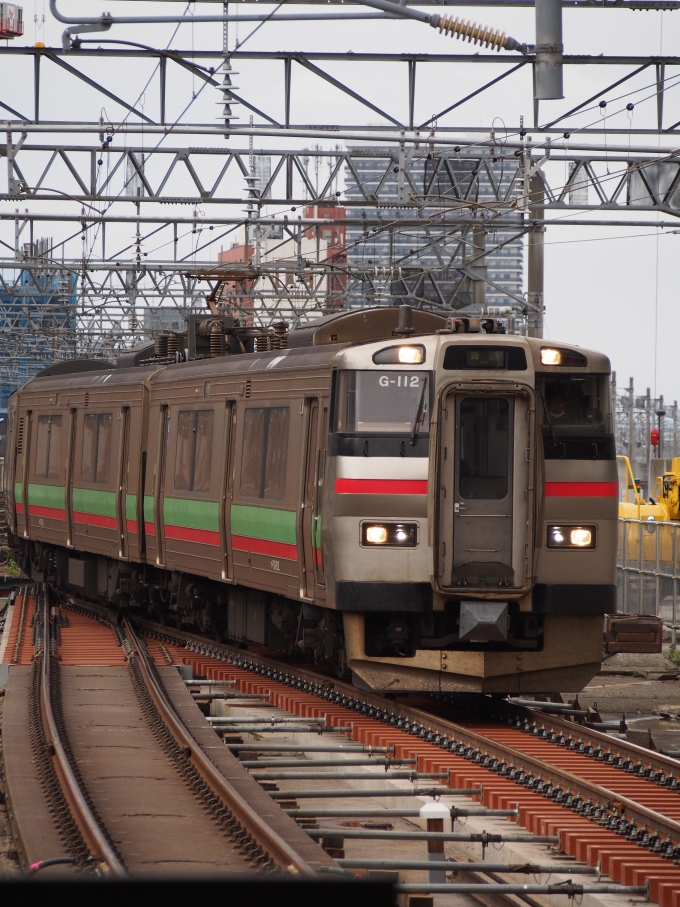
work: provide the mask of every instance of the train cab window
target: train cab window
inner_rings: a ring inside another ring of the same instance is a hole
[[[35,476],[39,478],[58,478],[61,448],[62,426],[62,415],[42,415],[38,417],[36,445]]]
[[[615,459],[615,451],[611,407],[609,376],[605,375],[588,375],[550,374],[552,375],[537,375],[538,404],[543,428],[545,458],[552,459]]]
[[[240,492],[243,496],[279,500],[285,497],[290,411],[288,407],[276,407],[266,408],[256,407],[245,410]]]
[[[214,414],[212,410],[200,410],[196,411],[179,411],[178,420],[174,484],[175,490],[206,492],[210,490]]]
[[[339,377],[336,410],[336,432],[374,435],[387,434],[411,435],[414,430],[419,434],[427,434],[429,430],[429,419],[431,383],[429,373],[420,371],[389,371],[368,370],[364,371],[341,371]]]
[[[85,415],[83,422],[83,446],[81,466],[81,478],[83,482],[97,484],[105,484],[109,483],[111,463],[113,422],[112,413],[96,414],[89,413]]]

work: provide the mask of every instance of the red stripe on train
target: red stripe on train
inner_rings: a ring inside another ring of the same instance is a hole
[[[116,518],[102,515],[83,512],[74,512],[73,517],[75,523],[89,525],[101,528],[113,529],[117,529],[118,523]]]
[[[201,543],[219,547],[221,543],[219,532],[213,531],[196,529],[166,524],[164,529],[166,538]]]
[[[619,493],[619,487],[617,482],[545,482],[545,497],[614,497],[618,499]]]
[[[240,551],[246,551],[267,556],[282,558],[296,561],[298,558],[297,547],[294,545],[248,537],[232,535],[232,549]]]
[[[362,479],[355,479],[337,478],[335,484],[335,493],[340,494],[373,494],[396,495],[426,495],[428,490],[428,480]]]
[[[41,517],[60,520],[65,520],[66,516],[66,513],[64,509],[53,508],[29,504],[29,516],[36,517]]]

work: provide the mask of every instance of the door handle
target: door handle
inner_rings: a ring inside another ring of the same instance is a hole
[[[454,511],[455,513],[459,513],[466,510],[467,509],[466,505],[465,505],[461,503],[455,503],[454,506]]]

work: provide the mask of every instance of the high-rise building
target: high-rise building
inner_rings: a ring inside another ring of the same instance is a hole
[[[487,249],[502,246],[468,266],[473,271],[481,265],[480,273],[502,290],[486,282],[485,306],[519,307],[523,291],[523,246],[521,237],[513,239],[519,225],[519,214],[493,218],[493,199],[507,195],[516,169],[501,160],[495,161],[457,152],[433,158],[425,155],[408,163],[408,174],[400,193],[398,168],[388,166],[399,158],[397,149],[383,148],[361,149],[361,154],[353,159],[354,172],[346,171],[346,199],[371,206],[371,194],[380,189],[380,211],[386,228],[369,232],[354,224],[346,227],[348,265],[352,267],[377,268],[376,280],[366,280],[361,291],[351,295],[350,304],[361,305],[370,296],[375,303],[390,304],[402,297],[414,304],[419,302],[456,310],[474,308],[471,279],[455,267],[461,264],[463,251],[468,261],[478,254],[474,245],[483,233]],[[440,198],[442,207],[450,208],[453,201],[468,202],[467,213],[477,212],[480,226],[477,239],[473,239],[473,232],[445,236],[442,228],[430,216],[437,207]],[[422,217],[423,227],[400,226],[402,221]],[[381,280],[379,270],[391,265],[391,272]],[[400,207],[389,207],[391,201],[401,201]]]

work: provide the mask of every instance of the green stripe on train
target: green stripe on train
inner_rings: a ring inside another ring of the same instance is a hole
[[[16,482],[14,490],[15,503],[22,503],[23,497],[23,487],[21,482]]]
[[[163,508],[164,524],[188,528],[219,532],[219,506],[217,502],[212,502],[170,498],[165,498]]]
[[[143,503],[143,514],[144,522],[149,523],[154,523],[155,518],[154,511],[154,496],[144,496]]]
[[[297,544],[296,535],[296,512],[244,505],[231,504],[231,534],[235,535],[284,543],[293,545]]]
[[[63,486],[57,486],[38,484],[28,484],[28,501],[29,505],[40,506],[63,510],[65,509],[65,490]]]
[[[112,492],[73,487],[73,511],[87,513],[115,518],[116,516],[116,494]]]
[[[126,519],[132,521],[137,521],[137,495],[128,493],[126,496]]]

